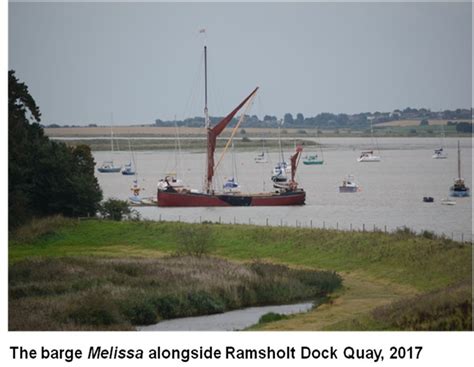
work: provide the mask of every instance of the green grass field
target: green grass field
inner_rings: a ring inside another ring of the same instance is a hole
[[[405,229],[387,234],[380,232],[346,232],[331,230],[212,224],[208,243],[211,255],[239,262],[260,261],[286,265],[293,268],[337,271],[343,277],[343,288],[331,295],[331,301],[308,313],[294,316],[279,321],[260,324],[257,328],[273,330],[325,330],[448,329],[466,329],[473,317],[465,303],[472,304],[471,283],[472,245],[459,243],[427,233],[418,236]],[[112,258],[160,258],[176,251],[183,224],[159,222],[117,222],[93,220],[76,221],[58,218],[37,222],[10,235],[9,254],[10,266],[30,259],[73,257]],[[406,314],[411,314],[409,321],[401,321]],[[414,307],[426,303],[425,310]],[[187,224],[191,228],[200,224]]]

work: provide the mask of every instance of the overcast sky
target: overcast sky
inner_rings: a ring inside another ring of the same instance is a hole
[[[257,85],[262,87],[251,113],[282,116],[287,112],[313,116],[321,112],[350,113],[369,111],[391,111],[397,108],[424,107],[432,110],[470,108],[471,96],[472,37],[471,32],[472,12],[470,3],[417,3],[413,4],[381,3],[218,4],[114,3],[11,3],[9,7],[9,68],[14,69],[21,80],[27,83],[42,112],[44,124],[56,123],[65,124],[108,123],[112,111],[116,124],[151,123],[157,118],[164,119],[181,118],[202,114],[203,103],[202,50],[204,36],[197,31],[206,27],[208,54],[210,101],[210,115],[222,115],[229,111]]]

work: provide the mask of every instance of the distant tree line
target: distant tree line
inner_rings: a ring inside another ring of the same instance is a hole
[[[411,119],[423,121],[423,126],[430,119],[471,120],[472,109],[464,109],[448,110],[436,112],[423,108],[418,109],[408,107],[402,110],[397,109],[392,112],[366,112],[354,114],[336,114],[324,112],[312,117],[306,117],[301,113],[297,113],[295,117],[289,112],[284,115],[282,121],[285,126],[295,128],[342,129],[346,128],[355,129],[367,129],[370,125],[370,120],[375,125],[379,123],[401,120],[411,120]],[[281,120],[275,116],[265,115],[261,121],[256,115],[248,115],[244,120],[241,127],[277,127]],[[204,127],[204,117],[194,117],[176,121],[164,121],[159,119],[155,120],[155,126],[169,126]],[[210,117],[211,124],[215,124],[223,118],[221,117]],[[235,117],[230,124],[234,127],[238,120]]]
[[[94,161],[89,146],[81,145],[71,148],[60,142],[53,141],[46,137],[40,123],[41,113],[26,85],[18,80],[14,71],[9,70],[8,99],[9,124],[8,133],[8,158],[9,230],[26,222],[32,218],[57,214],[68,216],[80,216],[95,215],[102,199],[102,192],[94,175]]]

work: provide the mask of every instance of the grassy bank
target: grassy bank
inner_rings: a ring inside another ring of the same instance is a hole
[[[361,329],[405,329],[416,328],[413,322],[406,324],[381,320],[379,316],[389,314],[381,312],[379,308],[400,301],[409,308],[398,306],[398,313],[411,312],[409,305],[416,304],[409,299],[434,292],[432,296],[441,300],[450,298],[446,292],[456,284],[464,284],[464,289],[470,289],[472,253],[470,244],[463,244],[429,234],[417,235],[405,230],[389,234],[378,232],[341,232],[333,230],[290,228],[275,228],[239,225],[215,225],[210,226],[212,234],[209,244],[211,255],[246,262],[252,260],[288,265],[293,268],[338,271],[343,276],[344,288],[333,294],[331,303],[324,305],[309,313],[274,322],[263,324],[262,328],[278,330]],[[38,222],[36,226],[25,228],[11,236],[9,251],[10,264],[14,265],[26,260],[86,256],[94,258],[159,258],[174,252],[180,240],[180,229],[183,224],[148,222],[109,222],[92,220],[80,222],[57,219],[55,223]],[[436,315],[443,307],[451,308],[454,313],[461,312],[463,301],[472,302],[465,292],[460,292],[458,298],[462,301],[439,307],[430,313]],[[199,227],[199,224],[188,224],[190,228]],[[386,315],[387,320],[396,319]]]

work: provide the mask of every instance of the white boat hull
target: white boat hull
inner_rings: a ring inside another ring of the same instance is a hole
[[[380,160],[381,160],[379,156],[372,156],[368,157],[361,157],[356,160],[359,162],[380,162]]]

